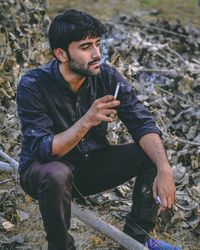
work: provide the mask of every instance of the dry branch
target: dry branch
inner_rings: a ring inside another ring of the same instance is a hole
[[[0,216],[0,228],[6,230],[7,231],[11,231],[14,227],[14,225],[7,220]]]
[[[172,31],[159,27],[147,24],[139,24],[126,21],[119,21],[119,23],[129,25],[143,28],[149,30],[155,30],[163,32],[167,34],[168,34],[181,37],[182,38],[188,39],[189,37],[186,35],[184,35],[180,33]]]
[[[93,215],[88,211],[87,210],[82,208],[74,203],[72,203],[72,214],[80,220],[86,224],[90,226],[117,242],[126,249],[131,250],[144,250],[149,249],[145,247],[145,246],[138,242],[128,235],[124,233],[115,227],[105,222],[101,219]]]
[[[1,150],[0,151],[0,157],[1,157],[5,160],[9,162],[9,164],[4,164],[4,167],[7,168],[8,171],[11,172],[16,172],[18,171],[18,167],[19,163],[5,153]],[[10,170],[9,168],[10,165]]]
[[[10,165],[9,163],[1,162],[0,160],[0,171],[9,173],[13,173],[13,169]]]

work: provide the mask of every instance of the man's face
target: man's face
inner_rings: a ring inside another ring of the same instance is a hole
[[[85,76],[98,75],[100,72],[100,39],[98,38],[87,38],[85,39],[80,41],[76,41],[71,43],[70,44],[67,51],[68,61],[68,65],[71,71],[79,75]]]

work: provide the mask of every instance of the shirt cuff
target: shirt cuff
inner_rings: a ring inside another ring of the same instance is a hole
[[[153,126],[155,127],[149,128],[149,127],[145,129],[145,128],[140,129],[142,130],[136,131],[138,132],[133,134],[135,135],[132,135],[133,140],[137,143],[138,143],[141,138],[145,135],[147,134],[154,133],[158,134],[161,138],[162,134],[162,133],[157,127]]]
[[[53,135],[45,136],[43,137],[41,143],[40,141],[39,152],[39,156],[41,161],[50,161],[52,158],[52,147],[53,139],[54,135],[52,134]]]

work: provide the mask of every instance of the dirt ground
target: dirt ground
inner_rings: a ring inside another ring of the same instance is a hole
[[[161,0],[163,1],[155,0],[110,0],[106,1],[102,0],[86,0],[82,1],[78,0],[60,0],[56,1],[52,0],[49,0],[49,8],[48,12],[51,17],[64,10],[68,8],[73,8],[83,10],[94,15],[99,18],[103,21],[107,21],[123,13],[131,14],[136,13],[145,17],[150,18],[147,12],[150,10],[158,10],[159,16],[173,21],[173,20],[180,19],[183,23],[192,24],[200,26],[200,5],[198,4],[198,0]]]
[[[14,215],[11,221],[15,221],[15,229],[7,233],[0,231],[1,238],[0,243],[7,241],[18,234],[18,237],[23,239],[21,244],[16,243],[16,242],[4,245],[1,249],[4,250],[12,250],[16,249],[23,250],[47,250],[47,242],[45,239],[45,235],[37,201],[25,194],[20,187],[18,181],[15,182],[9,183],[0,187],[3,189],[14,189],[15,207],[19,210],[29,214],[28,219],[20,221],[18,216],[17,223],[14,219]],[[70,233],[74,237],[77,250],[110,250],[119,249],[119,245],[115,242],[80,221],[76,218],[72,216]],[[157,227],[151,235],[156,238],[178,245],[183,250],[199,250],[199,243],[198,239],[180,228],[180,232],[177,228],[174,234],[170,234],[170,231],[166,230],[158,223]],[[98,205],[93,204],[90,206],[86,205],[85,207],[90,210],[91,213],[121,230],[123,230],[124,220],[115,216],[115,210],[117,211],[120,202],[106,200]],[[115,192],[108,191],[100,195],[113,195]],[[79,205],[84,203],[78,201]]]

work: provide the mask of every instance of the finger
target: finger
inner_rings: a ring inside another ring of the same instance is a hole
[[[117,114],[117,110],[113,109],[105,109],[103,112],[104,115],[116,115]]]
[[[111,117],[103,115],[99,115],[99,120],[102,121],[110,123],[114,122],[113,121],[113,119]]]
[[[160,207],[158,211],[158,215],[159,214],[163,212],[166,211],[166,207]]]
[[[167,208],[171,208],[172,206],[172,202],[173,198],[171,197],[167,197]]]
[[[174,196],[174,204],[176,201],[176,191],[175,189]]]
[[[104,108],[107,108],[105,109],[116,107],[120,105],[120,101],[116,100],[112,101],[109,102],[105,103],[104,104]]]
[[[166,197],[163,197],[161,194],[160,198],[161,202],[161,207],[165,209],[169,206],[166,205],[168,205]]]
[[[170,198],[171,206],[171,208],[176,201],[176,189],[173,193],[172,191],[172,194]]]
[[[103,103],[109,102],[115,99],[114,98],[112,95],[111,95],[108,95],[104,96],[96,100],[97,103],[100,103],[98,102]]]
[[[172,198],[172,205],[175,204],[176,200],[176,191],[175,191]]]

